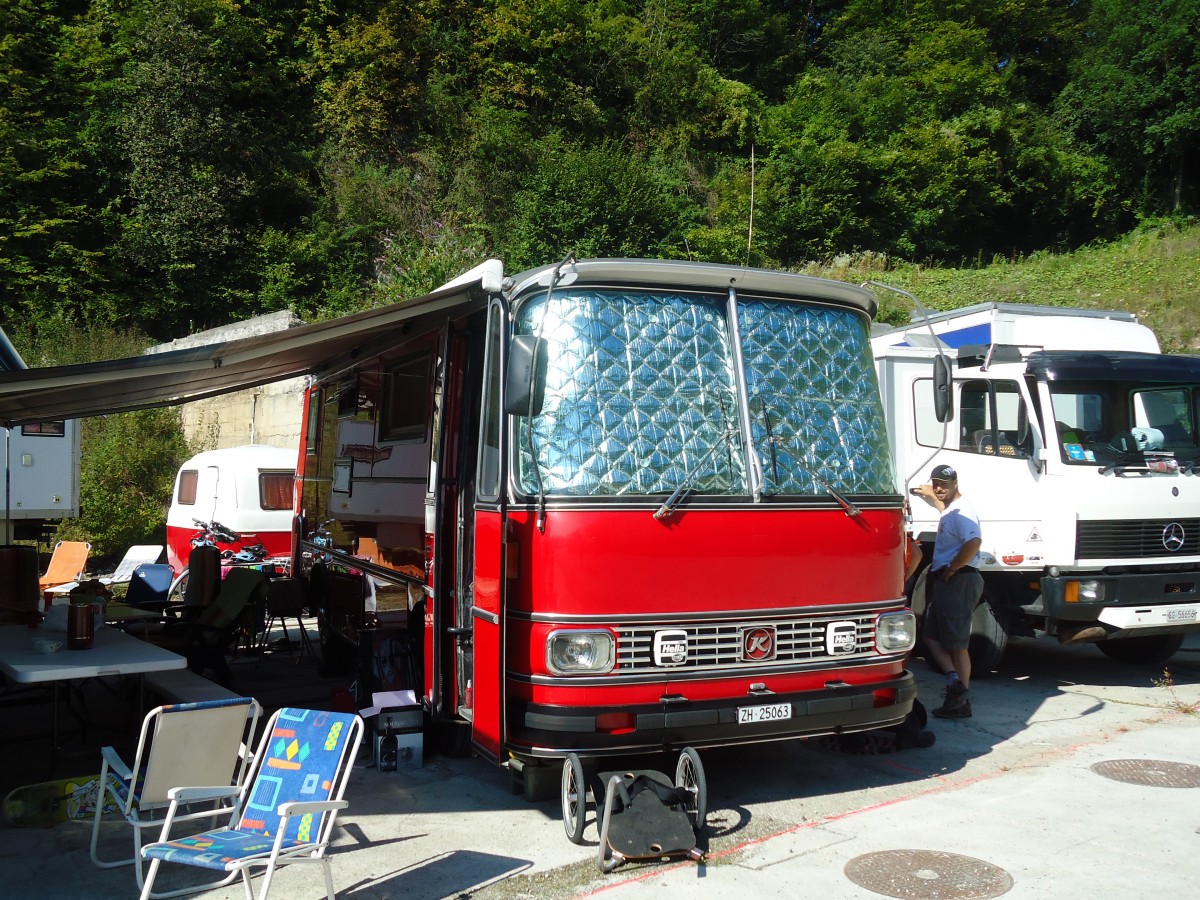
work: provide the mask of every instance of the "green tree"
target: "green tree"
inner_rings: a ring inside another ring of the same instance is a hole
[[[81,4],[41,0],[13,0],[0,6],[0,312],[8,322],[54,315],[72,317],[86,309],[100,318],[117,303],[106,280],[105,246],[86,161],[80,151],[74,122],[81,100],[61,51],[60,34],[66,18],[78,13]]]
[[[1057,100],[1058,117],[1080,143],[1101,152],[1109,162],[1108,173],[1119,183],[1118,195],[1130,201],[1125,215],[1113,222],[1113,231],[1128,229],[1133,215],[1147,216],[1196,211],[1200,198],[1193,174],[1200,138],[1200,0],[1092,0],[1086,45],[1072,69],[1072,79]]]
[[[619,256],[678,257],[686,253],[685,236],[700,219],[700,206],[688,195],[686,176],[665,158],[639,156],[617,142],[581,146],[553,136],[540,143],[537,165],[525,188],[512,197],[512,216],[496,236],[496,244],[513,269],[557,260],[572,252],[578,257]]]

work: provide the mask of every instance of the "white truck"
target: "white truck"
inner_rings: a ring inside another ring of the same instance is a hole
[[[0,465],[4,474],[0,486],[0,511],[4,516],[0,543],[9,544],[16,540],[40,540],[47,523],[78,516],[80,504],[80,441],[78,420],[70,419],[2,428],[0,439]],[[0,372],[27,368],[26,364],[4,333],[0,329]]]
[[[961,489],[981,516],[985,602],[976,611],[970,648],[977,672],[997,668],[1009,636],[1051,635],[1064,642],[1094,642],[1108,657],[1138,664],[1160,665],[1179,648],[1186,633],[1200,627],[1200,358],[1162,354],[1154,334],[1129,313],[989,303],[947,312],[914,314],[912,324],[875,333],[872,340],[890,439],[905,491],[927,480],[933,465],[946,462],[958,470]],[[911,531],[930,558],[938,512],[918,497],[912,499]],[[924,606],[924,572],[912,587],[913,610],[920,616]]]

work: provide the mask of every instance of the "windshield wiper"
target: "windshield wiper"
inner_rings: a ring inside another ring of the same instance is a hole
[[[655,520],[664,520],[671,515],[689,492],[698,474],[721,447],[732,439],[737,432],[735,428],[729,428],[720,434],[717,440],[710,449],[686,475],[683,481],[660,507],[652,514]]]
[[[860,517],[863,511],[831,485],[819,476],[811,468],[796,459],[796,464],[802,469],[834,499],[843,509],[849,517]],[[773,435],[764,401],[763,412],[768,444],[772,445],[772,455],[774,460],[775,452],[774,448],[785,442],[785,438],[781,435]],[[795,449],[794,435],[792,440],[787,442]],[[778,485],[778,474],[776,470],[776,482]]]

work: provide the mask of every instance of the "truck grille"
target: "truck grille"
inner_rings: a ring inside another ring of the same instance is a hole
[[[668,672],[672,670],[699,671],[734,668],[752,668],[835,659],[839,661],[852,660],[876,655],[874,645],[876,612],[814,617],[795,620],[736,620],[683,624],[669,622],[623,626],[618,629],[617,670],[623,672]],[[686,662],[681,665],[664,667],[656,665],[654,655],[655,634],[664,631],[686,631],[688,650]],[[775,652],[773,658],[766,660],[748,660],[743,658],[743,635],[746,629],[775,628]],[[826,627],[833,622],[854,622],[856,633],[855,648],[831,656],[826,649]]]
[[[1082,521],[1077,525],[1076,559],[1128,559],[1188,556],[1200,554],[1200,518]],[[1183,544],[1174,551],[1168,550],[1164,543],[1164,536],[1168,526],[1179,525],[1183,532]]]

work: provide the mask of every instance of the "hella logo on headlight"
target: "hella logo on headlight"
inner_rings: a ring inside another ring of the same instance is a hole
[[[687,632],[683,630],[672,630],[655,632],[654,645],[654,656],[656,665],[663,667],[678,666],[682,665],[687,661],[688,653],[688,647]]]

